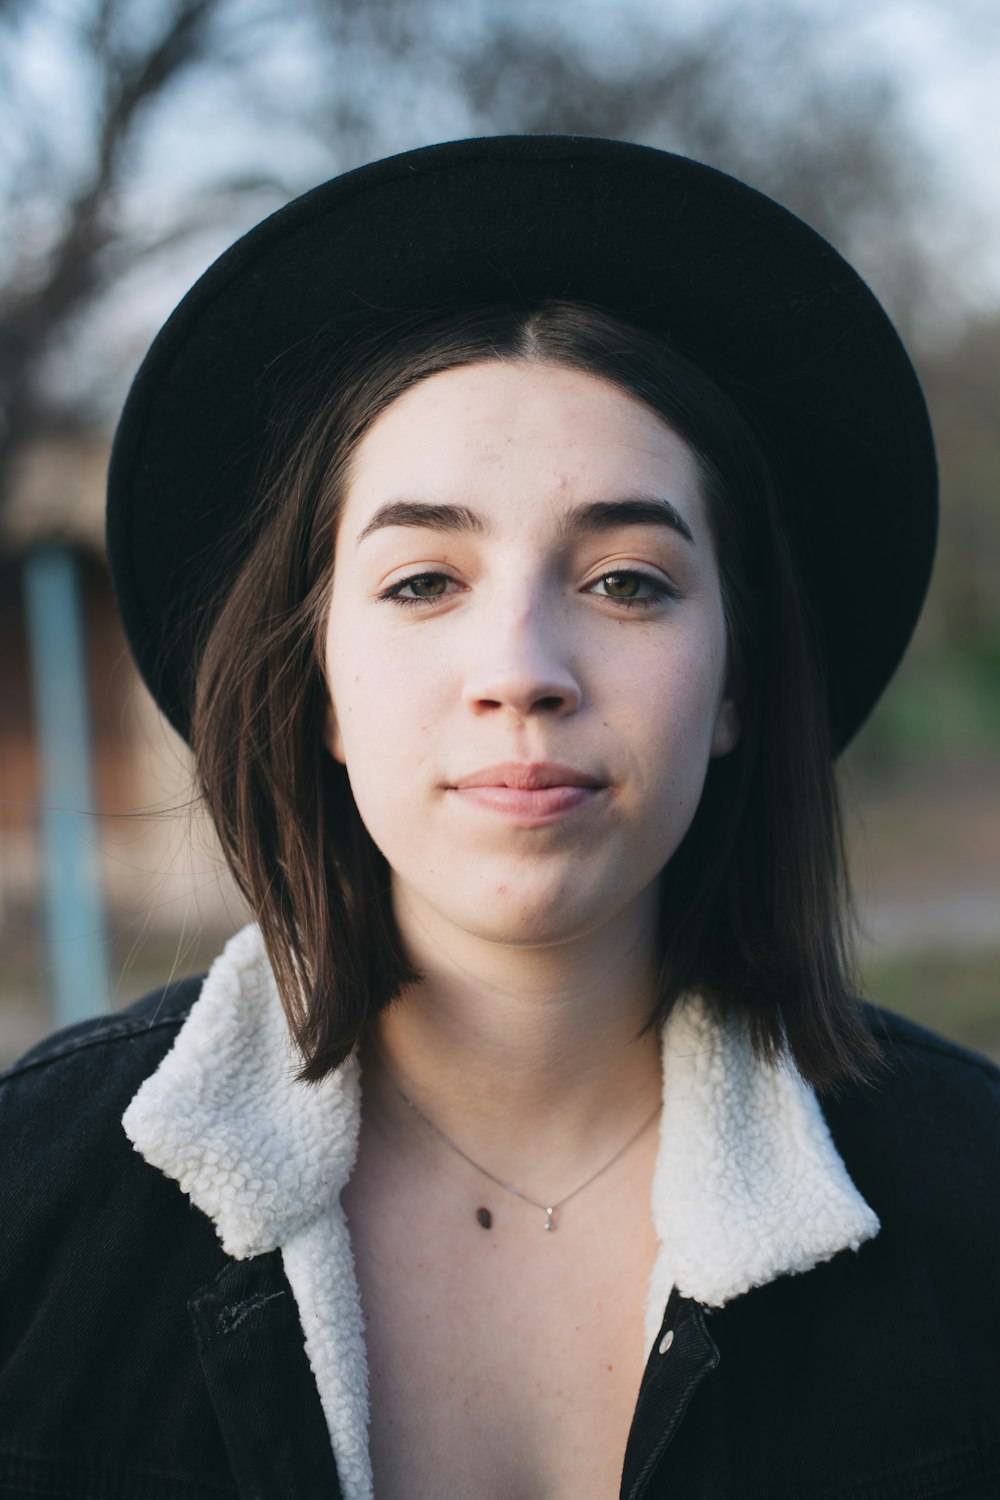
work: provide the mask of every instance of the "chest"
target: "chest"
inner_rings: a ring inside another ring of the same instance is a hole
[[[430,1199],[420,1206],[356,1187],[346,1198],[365,1320],[371,1398],[370,1445],[377,1500],[438,1500],[442,1494],[475,1494],[487,1500],[607,1500],[618,1493],[623,1456],[646,1357],[643,1330],[646,1290],[657,1247],[649,1213],[648,1178],[640,1166],[589,1201],[566,1206],[553,1233],[544,1231],[544,1214],[519,1202],[494,1202],[493,1225],[485,1231],[476,1220],[474,1206]]]

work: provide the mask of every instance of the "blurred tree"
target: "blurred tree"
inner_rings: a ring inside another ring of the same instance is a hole
[[[818,9],[724,0],[692,22],[654,21],[648,8],[585,11],[565,0],[456,7],[447,0],[300,0],[279,12],[266,0],[17,0],[0,0],[0,85],[8,99],[8,127],[0,154],[0,209],[9,247],[0,253],[0,484],[14,454],[48,431],[107,420],[149,329],[152,275],[182,285],[239,230],[315,180],[374,155],[461,133],[564,130],[624,136],[688,152],[744,177],[789,203],[854,257],[904,324],[924,297],[929,263],[917,225],[933,174],[911,145],[898,95],[883,70],[845,66],[842,12],[835,33]],[[186,249],[184,271],[172,277],[168,256]]]
[[[59,14],[21,0],[1,0],[0,23],[8,45],[1,82],[8,99],[8,131],[0,187],[7,239],[0,296],[0,486],[15,454],[46,430],[71,428],[87,420],[86,401],[55,399],[47,381],[51,354],[93,300],[120,275],[124,258],[151,248],[130,241],[122,209],[125,192],[134,185],[135,148],[150,115],[212,48],[210,28],[220,8],[219,0],[169,0],[163,5],[145,8],[130,0],[94,0]],[[70,131],[54,96],[68,71],[80,92]],[[219,184],[223,195],[244,191],[245,183],[232,180]]]
[[[1000,696],[1000,413],[1000,317],[992,316],[970,323],[956,340],[925,362],[924,380],[937,436],[942,470],[945,519],[938,559],[935,601],[938,614],[936,634],[942,642],[962,642],[967,649],[992,664],[994,693]]]
[[[946,763],[963,767],[960,777],[968,779],[973,763],[987,773],[991,790],[982,794],[982,829],[991,827],[990,806],[996,806],[997,751],[1000,746],[1000,427],[997,416],[1000,387],[1000,317],[985,313],[921,359],[921,371],[935,429],[941,473],[942,507],[939,547],[929,596],[913,645],[905,662],[848,756],[859,777],[876,777],[881,787],[903,765]]]
[[[153,328],[212,256],[262,215],[326,176],[377,155],[467,133],[567,131],[625,137],[685,152],[744,178],[797,210],[856,262],[916,347],[940,437],[946,509],[941,558],[917,661],[921,714],[912,714],[905,672],[870,730],[901,745],[914,722],[952,730],[963,714],[978,735],[984,719],[968,708],[1000,679],[1000,463],[994,404],[1000,373],[1000,321],[970,326],[946,348],[930,340],[949,283],[925,226],[943,218],[937,165],[916,145],[891,57],[858,50],[857,27],[891,6],[884,0],[821,4],[808,0],[703,0],[696,6],[652,7],[647,0],[621,0],[613,8],[582,0],[301,0],[81,0],[0,0],[0,97],[5,103],[0,171],[0,504],[17,457],[50,436],[89,429],[104,434]],[[931,10],[978,43],[995,28],[995,0],[913,0],[910,11]],[[77,503],[65,466],[81,469],[76,447],[53,483]],[[963,676],[953,668],[960,651],[975,668]]]
[[[655,27],[648,18],[632,26],[610,30],[600,45],[504,20],[489,43],[461,58],[458,76],[481,123],[509,118],[528,131],[568,131],[630,138],[689,154],[746,180],[786,204],[841,248],[877,286],[899,319],[909,322],[927,291],[931,268],[917,224],[934,175],[930,163],[916,145],[904,114],[899,84],[880,66],[843,58],[842,13],[834,20],[823,11],[751,2],[717,7],[694,29]]]

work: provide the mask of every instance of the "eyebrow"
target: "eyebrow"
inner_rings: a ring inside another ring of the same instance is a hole
[[[690,545],[695,545],[693,534],[686,520],[667,499],[659,497],[630,497],[611,501],[594,501],[576,508],[564,517],[561,530],[567,539],[575,539],[580,536],[632,525],[667,527],[681,535]]]
[[[583,536],[634,525],[667,527],[695,546],[690,527],[678,510],[666,498],[639,496],[607,501],[594,501],[576,507],[561,519],[560,531],[563,540],[574,540]],[[375,531],[388,527],[417,527],[441,532],[489,535],[491,529],[484,518],[467,506],[407,500],[397,500],[382,505],[356,537],[356,546]]]
[[[443,532],[460,532],[483,535],[489,534],[489,527],[483,518],[466,506],[440,503],[400,500],[384,504],[375,513],[356,538],[356,545],[377,530],[387,527],[416,527]]]

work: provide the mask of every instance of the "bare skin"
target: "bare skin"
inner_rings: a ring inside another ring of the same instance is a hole
[[[363,1056],[363,1119],[357,1167],[343,1198],[352,1233],[367,1331],[371,1389],[371,1451],[378,1500],[434,1500],[443,1495],[495,1496],[497,1500],[601,1500],[617,1493],[626,1441],[646,1354],[643,1341],[644,1295],[657,1249],[649,1209],[661,1084],[657,1035],[637,1036],[652,1000],[653,977],[640,936],[648,924],[640,902],[609,945],[608,932],[557,954],[539,952],[530,968],[501,950],[479,964],[480,985],[470,990],[467,970],[451,952],[424,956],[434,975],[381,1019]],[[477,1162],[541,1203],[557,1202],[587,1180],[645,1125],[623,1156],[556,1213],[556,1230],[545,1232],[543,1212],[511,1196],[477,1172],[416,1117],[387,1077],[387,1067],[397,1085]],[[475,1215],[484,1206],[494,1222],[484,1231]]]
[[[692,454],[652,411],[599,378],[547,366],[490,364],[432,376],[387,408],[357,449],[344,501],[327,634],[328,750],[347,767],[358,809],[391,870],[393,906],[404,948],[424,979],[379,1019],[364,1048],[360,1156],[345,1195],[366,1321],[371,1387],[371,1449],[377,1500],[428,1500],[470,1495],[506,1500],[606,1500],[615,1494],[644,1360],[644,1300],[656,1249],[649,1207],[661,1082],[657,1035],[642,1030],[655,1002],[659,945],[658,875],[691,824],[710,756],[727,753],[738,737],[738,713],[728,694],[725,629],[717,564]],[[385,1071],[472,1159],[541,1202],[557,1202],[593,1176],[650,1119],[639,1140],[560,1211],[557,1230],[545,1233],[543,1213],[503,1192],[461,1158],[400,1100]]]
[[[494,1497],[498,1500],[603,1500],[618,1493],[623,1456],[644,1362],[643,1295],[657,1250],[648,1208],[656,1141],[654,1120],[619,1162],[558,1212],[555,1232],[544,1232],[544,1213],[506,1194],[477,1173],[434,1136],[393,1092],[373,1061],[366,1074],[365,1119],[357,1170],[344,1195],[354,1245],[367,1328],[372,1416],[370,1442],[377,1500],[440,1500],[441,1495]],[[534,1162],[524,1160],[523,1177],[544,1201],[550,1190],[536,1150]],[[493,1218],[488,1231],[478,1224],[475,1211],[485,1205]],[[648,1093],[634,1113],[647,1115]]]

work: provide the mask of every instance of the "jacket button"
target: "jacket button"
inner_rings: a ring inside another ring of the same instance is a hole
[[[666,1353],[670,1348],[674,1338],[674,1334],[673,1330],[668,1330],[660,1341],[658,1348],[658,1352],[662,1355]]]

